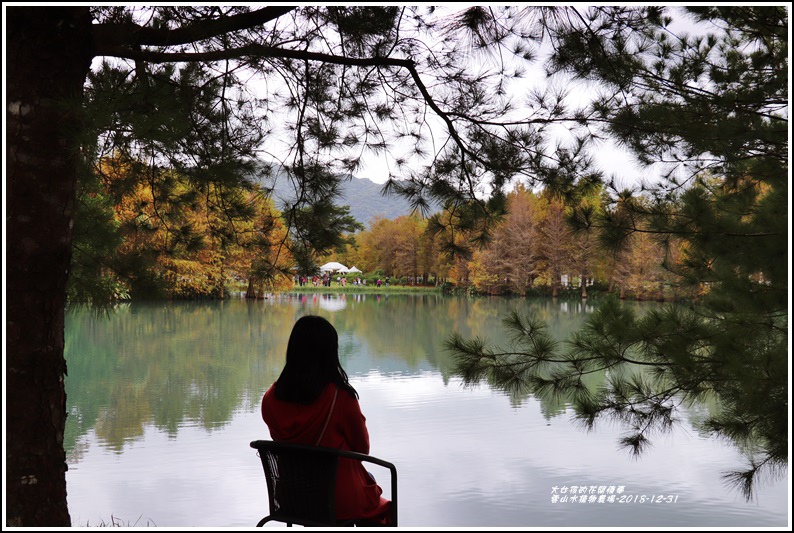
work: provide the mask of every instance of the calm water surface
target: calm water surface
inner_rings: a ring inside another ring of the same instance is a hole
[[[79,311],[66,316],[68,420],[66,437],[68,502],[74,526],[109,524],[179,527],[251,527],[267,512],[266,487],[260,463],[248,442],[270,437],[259,413],[260,397],[281,371],[288,336],[297,317],[310,313],[327,317],[340,333],[340,355],[353,385],[358,391],[371,436],[371,453],[398,465],[400,524],[407,527],[785,527],[790,524],[789,478],[766,483],[751,504],[721,481],[723,471],[741,466],[741,455],[728,444],[701,436],[684,421],[672,434],[658,436],[652,448],[637,461],[617,447],[621,429],[602,422],[590,433],[575,426],[566,402],[542,402],[532,397],[509,397],[484,385],[466,389],[452,371],[452,361],[441,345],[450,332],[501,339],[500,318],[512,308],[537,310],[547,319],[551,332],[563,339],[586,319],[594,304],[495,298],[471,299],[436,296],[290,295],[253,302],[242,300],[202,303],[127,304],[105,319]],[[554,501],[572,491],[615,493],[616,502]],[[373,472],[388,492],[386,473]],[[672,501],[650,504],[653,495]]]

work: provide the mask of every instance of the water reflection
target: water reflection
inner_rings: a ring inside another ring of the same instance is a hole
[[[296,318],[309,312],[324,315],[334,323],[340,335],[340,352],[350,374],[366,373],[375,368],[388,374],[436,369],[448,376],[450,363],[440,351],[441,331],[469,326],[456,323],[462,310],[455,306],[445,307],[438,296],[393,299],[360,296],[347,299],[347,295],[287,295],[260,301],[243,301],[184,303],[138,303],[121,305],[108,320],[97,320],[90,312],[69,314],[66,353],[69,369],[67,384],[70,417],[65,447],[72,451],[79,437],[92,428],[106,446],[120,452],[126,442],[141,436],[149,423],[173,436],[186,419],[209,429],[223,427],[237,408],[252,408],[263,385],[273,381],[281,368],[286,341]],[[362,352],[372,355],[365,359],[354,357]],[[482,320],[473,312],[475,322]]]
[[[589,434],[571,426],[567,402],[504,395],[485,386],[465,390],[454,375],[452,362],[441,346],[451,331],[500,340],[502,317],[512,309],[533,310],[546,320],[550,333],[562,339],[578,328],[595,306],[591,303],[495,298],[468,299],[429,295],[348,295],[285,294],[257,301],[128,304],[104,321],[88,313],[68,314],[66,336],[68,421],[65,442],[68,458],[69,505],[75,525],[108,520],[110,512],[134,522],[140,515],[160,526],[252,526],[262,515],[265,489],[258,462],[247,447],[249,440],[268,437],[258,409],[261,395],[280,373],[288,336],[296,319],[309,312],[327,317],[339,331],[341,360],[361,396],[375,454],[394,461],[399,467],[403,526],[735,525],[767,524],[785,524],[786,490],[777,485],[760,495],[765,504],[756,509],[727,494],[720,486],[719,473],[739,456],[729,448],[682,430],[670,441],[662,439],[649,458],[638,464],[617,451],[618,430],[604,428]],[[677,491],[688,498],[673,509],[652,508],[620,509],[596,506],[574,510],[551,506],[548,495],[553,486],[572,484],[624,484],[637,491]]]
[[[186,421],[210,429],[223,427],[237,409],[255,409],[261,389],[276,378],[283,362],[286,341],[296,318],[310,312],[328,317],[340,334],[340,355],[347,372],[352,376],[377,372],[388,375],[413,374],[429,371],[440,374],[445,385],[454,374],[454,363],[442,347],[447,336],[454,331],[468,337],[500,338],[502,317],[511,309],[526,311],[531,307],[548,325],[550,333],[561,340],[571,334],[594,308],[593,303],[497,298],[452,298],[434,294],[390,297],[376,294],[284,294],[257,301],[146,303],[123,304],[105,321],[87,312],[69,313],[65,349],[68,363],[67,394],[70,415],[65,438],[67,451],[74,451],[80,436],[93,429],[103,445],[120,453],[126,443],[140,437],[148,424],[173,436]],[[568,404],[564,399],[542,401],[541,410],[547,419],[562,414]],[[513,406],[520,406],[530,395],[513,393],[509,398]]]

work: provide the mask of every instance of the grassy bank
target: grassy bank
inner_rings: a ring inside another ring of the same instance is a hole
[[[415,294],[442,293],[441,286],[435,287],[435,286],[385,285],[378,287],[374,284],[362,285],[354,285],[350,284],[343,286],[336,283],[329,287],[320,285],[316,286],[310,284],[302,286],[294,285],[293,288],[282,292],[301,293],[358,293],[389,294],[408,293]]]

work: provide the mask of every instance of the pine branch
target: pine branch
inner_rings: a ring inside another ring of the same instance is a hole
[[[166,29],[141,26],[133,23],[121,24],[113,23],[97,24],[92,27],[94,43],[94,55],[99,56],[111,56],[135,59],[136,50],[143,46],[174,46],[192,43],[235,32],[254,28],[276,19],[294,10],[298,6],[269,6],[254,11],[213,19],[204,20],[174,29]]]

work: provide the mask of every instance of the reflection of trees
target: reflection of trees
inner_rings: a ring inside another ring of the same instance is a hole
[[[74,313],[69,316],[66,333],[69,373],[66,383],[70,410],[65,444],[68,451],[73,448],[78,438],[92,428],[107,446],[120,450],[125,442],[143,433],[143,428],[150,424],[173,435],[188,422],[211,430],[224,425],[244,400],[250,404],[258,402],[256,395],[247,395],[246,391],[260,391],[274,380],[283,358],[283,349],[294,319],[289,307],[242,301],[237,305],[220,302],[200,304],[137,304],[120,308],[107,319],[98,319],[88,313]]]
[[[310,294],[281,294],[265,300],[241,300],[202,302],[146,303],[121,306],[107,318],[98,318],[90,312],[74,312],[68,316],[66,334],[69,372],[66,383],[69,412],[65,442],[67,453],[76,453],[80,437],[93,429],[104,445],[120,452],[126,442],[141,436],[148,425],[174,436],[184,425],[196,425],[209,430],[224,426],[238,409],[255,410],[265,389],[276,379],[282,367],[287,341],[296,318],[310,312],[329,318],[339,332],[341,360],[351,377],[368,374],[374,368],[383,373],[437,371],[446,385],[455,375],[453,361],[442,345],[449,330],[468,336],[499,334],[502,316],[512,309],[535,309],[547,321],[551,333],[560,339],[577,328],[584,317],[585,305],[577,300],[566,305],[548,300],[491,297],[468,299],[433,294],[413,295],[324,295],[345,297],[343,309]],[[541,407],[548,418],[565,411],[566,402],[552,403],[544,400]],[[521,405],[528,395],[511,396],[514,405]]]
[[[558,339],[563,339],[581,326],[587,313],[593,310],[593,305],[577,300],[559,302],[546,299],[507,298],[499,297],[460,298],[435,295],[403,296],[378,299],[371,297],[348,307],[345,315],[333,315],[332,320],[338,328],[351,332],[372,358],[379,359],[384,367],[395,359],[401,360],[412,370],[422,370],[425,364],[440,373],[445,384],[456,375],[454,363],[450,355],[443,347],[445,332],[454,331],[462,335],[487,337],[501,334],[502,318],[512,309],[535,310],[547,323],[551,335]],[[548,418],[563,413],[569,402],[564,399],[545,399],[541,400],[541,409]],[[531,395],[505,390],[491,383],[492,388],[504,390],[513,405],[520,405]]]
[[[532,310],[535,314],[546,326],[550,335],[559,341],[576,331],[584,322],[587,312],[592,311],[593,305],[581,300],[532,299],[518,298],[485,297],[472,301],[472,312],[468,315],[469,337],[479,336],[489,342],[499,342],[504,334],[502,320],[511,311],[515,310],[526,313]],[[537,397],[543,416],[547,419],[563,414],[570,405],[570,398],[564,396]],[[508,398],[512,406],[517,407],[523,405],[533,394],[527,390],[506,387],[495,381],[487,381],[490,388],[503,392]],[[590,387],[597,387],[604,380],[603,372],[588,378]],[[458,375],[449,353],[445,352],[449,375]]]
[[[391,361],[399,361],[409,370],[420,370],[424,361],[430,360],[438,345],[432,331],[432,323],[421,317],[427,313],[419,311],[423,305],[442,297],[435,295],[412,296],[377,295],[367,294],[365,299],[348,304],[345,314],[332,315],[331,320],[342,335],[343,331],[355,337],[357,346],[352,346],[351,356],[362,350],[380,362],[379,366],[388,369]],[[436,306],[430,303],[431,309]]]

